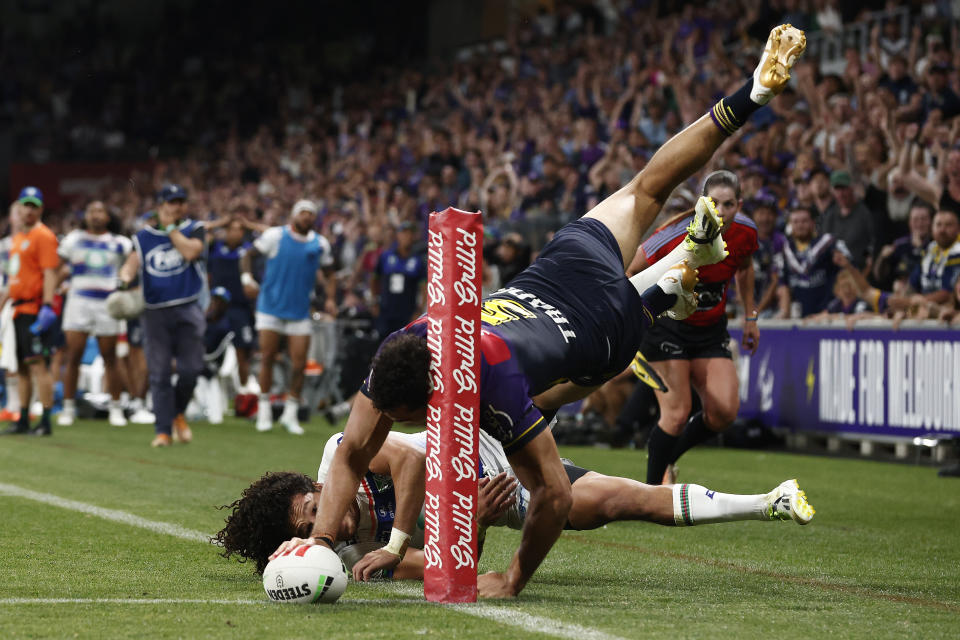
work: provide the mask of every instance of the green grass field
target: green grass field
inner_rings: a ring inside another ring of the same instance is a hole
[[[0,439],[0,638],[144,637],[197,638],[422,638],[556,637],[596,639],[661,637],[718,638],[794,637],[817,638],[957,637],[960,632],[960,481],[938,478],[931,468],[773,453],[704,448],[689,453],[682,461],[680,478],[726,492],[764,493],[786,478],[797,477],[818,512],[810,526],[800,528],[791,522],[750,522],[677,529],[642,523],[618,523],[596,531],[564,534],[519,599],[449,607],[424,603],[415,584],[351,584],[338,604],[300,607],[270,604],[250,566],[223,559],[195,533],[213,534],[225,516],[213,506],[232,501],[250,481],[266,470],[294,469],[314,474],[331,427],[317,419],[299,439],[280,430],[258,435],[250,422],[232,421],[220,426],[194,425],[195,443],[158,451],[148,447],[152,428],[111,429],[104,423],[82,421],[45,439],[21,437]],[[580,465],[610,474],[642,477],[646,460],[642,452],[563,448]],[[36,492],[181,527],[181,537],[103,518],[69,503],[54,506],[27,492]],[[518,533],[494,529],[488,536],[480,570],[503,569],[519,539]]]

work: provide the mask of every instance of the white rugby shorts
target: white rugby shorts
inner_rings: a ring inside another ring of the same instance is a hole
[[[288,336],[308,336],[312,334],[312,320],[308,318],[300,320],[288,320],[269,314],[257,311],[255,315],[255,327],[258,331],[263,330],[268,330],[280,334]]]
[[[107,312],[105,299],[88,297],[78,294],[68,295],[62,318],[62,331],[77,331],[96,336],[114,336],[122,333],[121,321],[113,318]]]

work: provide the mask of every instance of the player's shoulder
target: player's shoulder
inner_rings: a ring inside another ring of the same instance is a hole
[[[733,228],[757,235],[758,231],[755,222],[748,216],[741,212],[736,213],[732,222]]]
[[[41,238],[49,240],[51,239],[55,241],[57,240],[56,234],[47,226],[41,222],[35,225],[28,235],[38,239]]]
[[[643,244],[643,249],[647,256],[652,256],[658,251],[674,240],[685,235],[687,227],[692,216],[691,212],[685,212],[673,217],[655,230],[651,235]]]
[[[329,437],[325,444],[320,465],[317,474],[317,482],[324,483],[329,471],[332,460],[336,450],[343,438],[343,432],[338,432]]]

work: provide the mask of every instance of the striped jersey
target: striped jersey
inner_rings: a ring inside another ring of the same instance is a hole
[[[750,218],[741,213],[737,213],[732,223],[723,229],[723,238],[726,242],[729,254],[722,262],[698,268],[699,282],[695,288],[698,295],[698,309],[682,322],[695,326],[708,326],[724,320],[728,285],[737,271],[751,263],[753,254],[758,248],[758,234],[756,226]],[[692,218],[692,214],[679,219],[675,218],[655,231],[640,247],[649,265],[655,263],[666,256],[685,238],[687,228]]]
[[[70,292],[74,295],[96,298],[106,298],[115,288],[121,266],[132,249],[132,243],[129,238],[111,233],[94,234],[78,229],[69,233],[59,245],[58,254],[70,268]]]
[[[943,290],[951,290],[960,275],[960,239],[946,249],[942,249],[935,241],[931,241],[924,253],[920,263],[914,268],[910,279],[911,285],[915,291],[925,294]]]
[[[360,513],[354,538],[337,544],[337,552],[349,569],[368,552],[385,546],[389,541],[396,511],[396,494],[391,477],[374,473],[368,470],[361,479],[356,498]],[[492,478],[503,471],[512,477],[516,477],[499,443],[481,430],[478,444],[479,464],[479,478],[485,475]],[[521,529],[530,497],[529,491],[518,483],[514,493],[516,501],[493,525]],[[330,437],[326,443],[317,475],[317,482],[325,483],[334,454],[342,439],[344,433],[340,432]],[[421,451],[426,451],[426,431],[409,434],[392,431],[390,437],[399,437]],[[424,541],[423,516],[422,512],[410,542],[412,548],[422,548]]]

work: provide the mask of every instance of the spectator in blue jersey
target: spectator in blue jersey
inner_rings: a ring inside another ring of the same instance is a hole
[[[851,255],[851,261],[856,267],[867,272],[872,265],[872,255],[876,235],[873,214],[862,201],[857,199],[854,191],[850,174],[846,171],[837,170],[830,175],[830,182],[835,198],[832,204],[824,211],[819,223],[820,231],[844,242]]]
[[[417,223],[410,221],[403,221],[397,228],[396,243],[380,255],[372,276],[371,291],[379,306],[376,328],[380,336],[384,337],[401,328],[421,314],[425,309],[425,290],[427,270],[424,256],[413,253],[414,244],[418,238]]]
[[[289,225],[267,228],[241,259],[241,281],[244,287],[256,287],[257,283],[251,272],[253,255],[259,253],[266,258],[265,272],[257,300],[256,319],[261,355],[259,381],[261,392],[258,403],[257,430],[262,432],[272,430],[273,422],[270,394],[273,383],[273,366],[280,348],[282,338],[286,339],[291,369],[288,393],[280,422],[291,434],[299,435],[303,433],[298,417],[305,368],[312,330],[311,309],[311,295],[318,280],[326,286],[326,309],[335,315],[336,282],[333,273],[333,259],[331,247],[327,239],[313,230],[317,215],[317,206],[313,201],[304,199],[293,205]]]
[[[934,209],[928,204],[918,200],[913,203],[908,214],[909,234],[896,239],[893,243],[885,246],[881,249],[874,265],[873,276],[879,289],[889,291],[903,291],[913,271],[920,265],[925,251],[931,240],[931,232]]]
[[[772,317],[777,311],[777,290],[779,282],[779,274],[775,264],[776,256],[780,255],[786,243],[786,237],[776,229],[777,215],[773,201],[755,200],[746,208],[756,224],[758,236],[758,249],[753,253],[754,279],[754,298],[757,302],[755,307],[760,317]]]
[[[779,318],[804,317],[823,311],[831,300],[834,282],[840,267],[835,264],[833,255],[836,250],[849,257],[849,253],[843,243],[829,234],[817,235],[815,223],[810,209],[799,207],[792,210],[789,216],[790,234],[781,254],[776,259],[780,283],[778,287]]]
[[[922,295],[929,303],[944,304],[950,300],[953,287],[960,275],[960,223],[957,212],[945,209],[937,212],[933,219],[932,232],[933,239],[929,244],[920,263],[911,274],[910,283],[913,290]]]
[[[155,447],[167,447],[174,441],[190,443],[192,434],[183,414],[192,396],[197,379],[203,368],[205,321],[199,299],[204,286],[205,275],[202,264],[205,251],[205,232],[203,223],[187,218],[187,192],[181,185],[169,184],[162,187],[154,221],[137,232],[133,237],[135,252],[131,253],[120,272],[120,288],[127,288],[139,274],[145,302],[142,324],[149,382],[155,416],[155,437],[151,444]],[[177,360],[177,382],[175,388],[172,383],[172,360]]]
[[[241,279],[240,258],[252,245],[246,239],[247,230],[252,227],[245,217],[248,210],[245,205],[239,204],[232,209],[232,216],[219,223],[225,228],[223,239],[214,239],[210,244],[208,256],[208,276],[211,290],[221,287],[230,293],[229,301],[225,314],[233,334],[232,341],[236,350],[239,379],[242,386],[247,384],[250,371],[250,354],[257,347],[254,325],[253,303],[244,293]],[[218,223],[211,223],[210,228]]]

